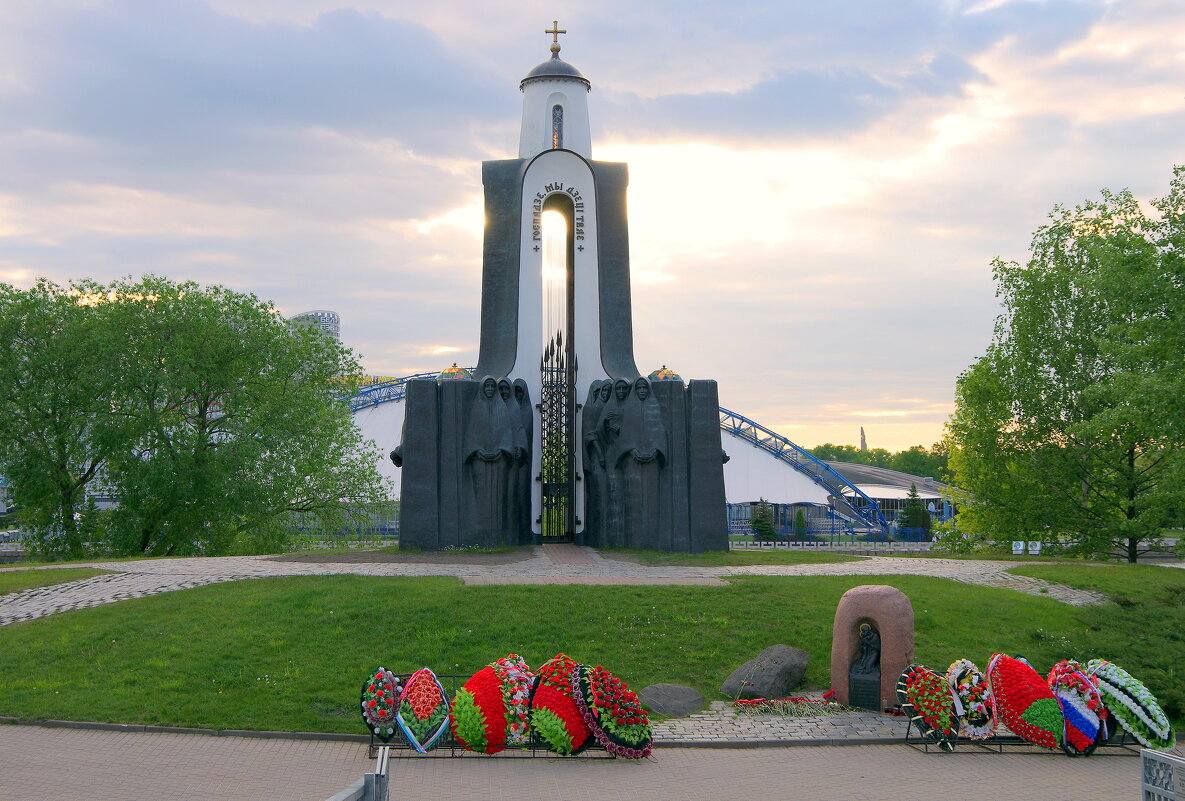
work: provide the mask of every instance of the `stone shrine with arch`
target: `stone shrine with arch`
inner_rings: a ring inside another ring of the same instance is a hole
[[[531,70],[520,83],[523,105],[518,158],[482,162],[485,218],[480,345],[476,375],[446,370],[446,377],[409,381],[402,439],[391,458],[402,470],[401,543],[426,550],[471,546],[491,547],[547,542],[691,552],[728,549],[718,392],[714,380],[684,381],[666,369],[644,378],[634,361],[626,193],[629,175],[626,164],[592,161],[588,101],[591,84],[574,66],[559,58],[558,25],[553,23],[551,57]]]

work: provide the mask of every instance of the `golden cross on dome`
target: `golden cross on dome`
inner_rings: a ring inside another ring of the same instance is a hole
[[[553,21],[553,28],[549,30],[545,30],[544,33],[553,35],[553,42],[550,47],[551,51],[557,54],[560,50],[560,46],[558,42],[558,34],[567,34],[567,31],[562,29],[558,29],[558,21]]]

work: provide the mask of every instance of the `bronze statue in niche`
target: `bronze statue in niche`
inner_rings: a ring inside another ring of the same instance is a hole
[[[857,642],[857,651],[849,670],[849,705],[851,706],[880,711],[880,658],[881,644],[879,632],[870,622],[865,621],[860,624]]]

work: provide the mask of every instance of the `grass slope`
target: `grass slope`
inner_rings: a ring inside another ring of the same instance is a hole
[[[1111,566],[1046,565],[1017,567],[1009,571],[1076,587],[1101,591],[1111,599],[1107,605],[1077,611],[1079,636],[1062,643],[1066,652],[1100,657],[1117,663],[1147,685],[1181,730],[1185,721],[1185,569],[1145,565],[1118,564]]]
[[[270,578],[213,585],[66,613],[0,628],[0,715],[225,728],[361,732],[354,705],[361,679],[380,664],[404,673],[427,665],[440,673],[469,672],[511,651],[522,654],[533,667],[559,651],[610,667],[637,689],[656,681],[691,685],[713,698],[727,673],[765,647],[780,642],[806,649],[812,657],[807,682],[816,688],[828,685],[831,628],[836,604],[845,590],[865,583],[892,583],[912,598],[917,618],[917,658],[941,669],[960,656],[984,663],[993,650],[1024,654],[1041,666],[1064,656],[1061,641],[1048,635],[1082,636],[1078,610],[1049,599],[928,577],[745,577],[724,588],[673,586],[512,586],[466,587],[454,578],[387,578],[337,576]]]
[[[64,568],[60,569],[40,570],[29,569],[23,570],[0,571],[0,595],[18,592],[30,589],[74,581],[110,572],[102,570],[86,568]]]

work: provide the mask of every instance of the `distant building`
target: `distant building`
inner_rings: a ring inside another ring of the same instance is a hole
[[[336,340],[340,340],[340,318],[336,312],[327,310],[312,310],[295,315],[290,319],[296,323],[320,329]]]

